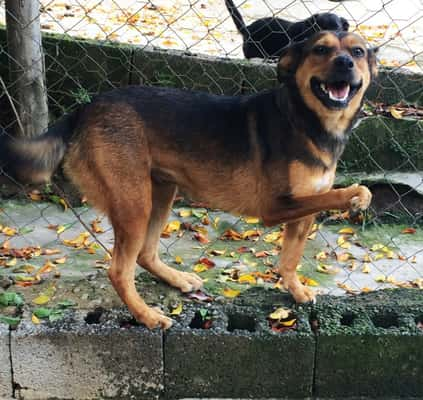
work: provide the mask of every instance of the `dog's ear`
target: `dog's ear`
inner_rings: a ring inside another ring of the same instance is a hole
[[[341,20],[342,28],[343,31],[348,31],[350,26],[348,22],[345,18],[341,17],[340,20]]]
[[[374,47],[369,49],[368,50],[368,63],[372,78],[373,78],[377,77],[378,73],[376,55],[379,50],[379,48],[378,47]]]
[[[294,75],[297,68],[300,62],[305,41],[295,42],[288,46],[284,48],[278,62],[277,69],[277,78],[280,83],[285,83],[291,79]]]

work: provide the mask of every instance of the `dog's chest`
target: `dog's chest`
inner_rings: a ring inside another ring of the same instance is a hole
[[[320,168],[315,168],[315,169],[308,167],[303,164],[298,162],[295,162],[290,165],[289,172],[289,178],[290,194],[296,197],[312,195],[325,192],[331,189],[334,181],[335,173],[335,168],[324,171]]]

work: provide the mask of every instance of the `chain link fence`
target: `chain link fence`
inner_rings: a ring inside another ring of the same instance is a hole
[[[351,30],[364,36],[371,46],[379,46],[380,79],[370,89],[362,114],[363,120],[355,130],[339,167],[337,186],[360,182],[370,186],[375,197],[371,209],[363,214],[352,215],[346,211],[333,210],[320,215],[310,235],[302,264],[297,268],[304,283],[315,288],[318,292],[337,295],[354,294],[392,287],[423,288],[423,110],[422,106],[423,70],[423,6],[419,0],[363,1],[297,1],[243,0],[235,3],[247,24],[264,17],[277,17],[296,22],[318,12],[332,12],[347,19]],[[42,43],[50,122],[89,101],[96,93],[130,84],[160,85],[237,95],[256,92],[276,85],[275,65],[267,60],[244,60],[242,52],[242,38],[236,29],[223,0],[142,1],[138,0],[42,0],[39,15],[43,36]],[[23,186],[2,174],[2,197],[0,207],[0,285],[18,290],[32,290],[36,299],[49,288],[56,292],[64,278],[105,275],[113,245],[113,234],[107,220],[90,208],[59,173],[52,184],[41,187]],[[232,297],[251,287],[260,286],[270,289],[283,287],[275,268],[279,253],[283,247],[284,227],[264,228],[256,218],[237,217],[191,202],[180,195],[175,202],[172,215],[163,230],[160,252],[164,260],[175,268],[194,271],[204,278],[208,295]],[[14,134],[19,128],[19,105],[14,94],[20,78],[11,68],[16,62],[12,55],[4,27],[0,27],[0,126],[3,134]],[[6,3],[0,1],[0,24],[6,24]]]

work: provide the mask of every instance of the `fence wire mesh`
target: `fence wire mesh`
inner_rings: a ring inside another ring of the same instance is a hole
[[[331,12],[348,19],[350,30],[360,33],[371,46],[379,46],[380,79],[370,89],[362,114],[363,120],[355,130],[340,165],[337,184],[344,185],[362,181],[369,185],[375,197],[372,206],[367,213],[352,215],[346,210],[334,210],[320,215],[310,234],[306,251],[298,271],[303,282],[320,292],[337,295],[354,294],[392,287],[423,288],[423,134],[422,130],[423,44],[423,7],[419,0],[327,1],[243,0],[235,3],[247,24],[265,16],[297,21],[316,13]],[[170,86],[234,95],[259,91],[276,85],[275,64],[266,60],[243,60],[242,37],[236,29],[223,0],[135,1],[131,0],[59,1],[42,0],[39,14],[42,31],[49,112],[51,121],[89,101],[95,93],[130,84]],[[113,233],[107,220],[85,203],[59,174],[52,185],[38,187],[24,186],[3,175],[0,217],[0,283],[3,288],[13,286],[34,289],[31,296],[41,304],[52,296],[40,297],[51,287],[55,294],[64,277],[89,277],[106,273],[113,244]],[[275,268],[283,244],[284,230],[282,225],[267,230],[256,218],[238,217],[191,202],[179,195],[167,224],[163,229],[160,251],[164,261],[176,268],[198,273],[205,281],[208,294],[231,297],[251,287],[283,288]],[[13,134],[19,122],[16,100],[13,95],[18,78],[9,71],[15,61],[8,46],[5,28],[0,28],[0,124],[3,134]],[[5,24],[7,12],[5,2],[0,2],[0,24]],[[89,295],[90,301],[107,303],[107,299],[99,300]]]

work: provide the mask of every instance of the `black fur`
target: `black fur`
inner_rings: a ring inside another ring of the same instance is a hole
[[[243,38],[243,51],[246,58],[264,58],[266,59],[279,58],[284,48],[292,42],[303,41],[317,32],[321,30],[342,31],[348,31],[349,27],[347,20],[332,13],[323,13],[315,14],[304,20],[296,22],[292,22],[284,19],[274,17],[270,17],[259,19],[247,26],[246,26],[242,17],[232,0],[225,0],[225,3],[237,29]]]

